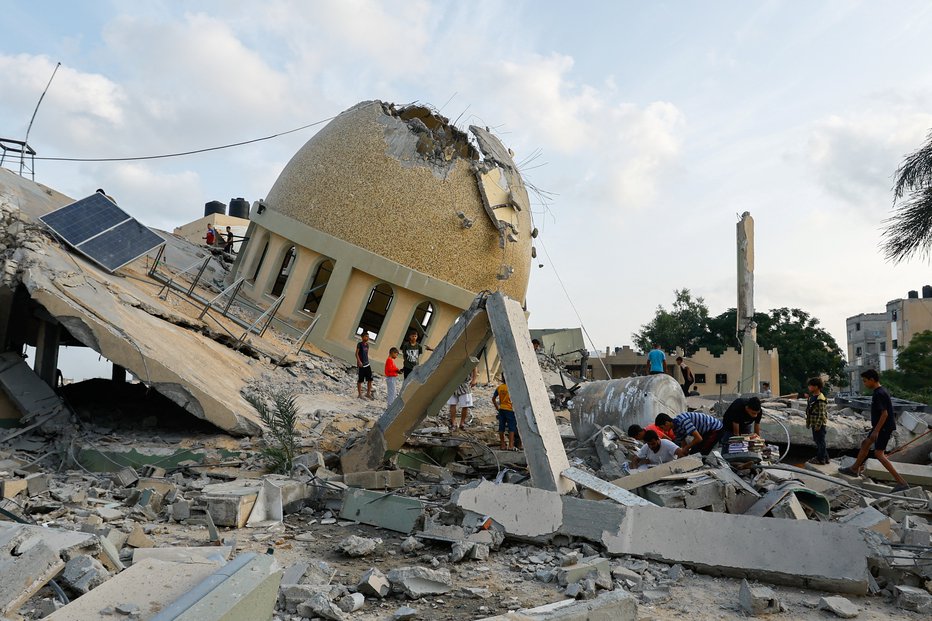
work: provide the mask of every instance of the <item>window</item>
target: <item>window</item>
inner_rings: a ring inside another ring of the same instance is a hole
[[[856,355],[858,356],[862,355],[862,348],[860,347],[856,347]]]
[[[333,260],[327,259],[319,265],[310,284],[302,310],[312,313],[316,313],[318,309],[330,278],[334,268]]]
[[[277,297],[281,295],[284,290],[286,284],[291,271],[294,265],[296,256],[296,248],[292,245],[285,254],[280,267],[279,273],[271,290],[271,295]]]
[[[706,382],[706,375],[703,373],[695,373],[694,375],[694,379],[696,384],[705,384]]]
[[[861,326],[860,322],[856,322],[855,332],[856,331],[860,331],[861,330]]]
[[[716,374],[716,384],[723,385],[728,383],[727,374],[721,373],[723,374]]]
[[[368,331],[371,340],[376,340],[380,331],[386,315],[393,298],[393,291],[390,285],[386,283],[380,283],[374,287],[370,292],[369,298],[360,320],[360,323],[356,331],[356,335],[359,336]]]
[[[430,301],[423,301],[416,307],[410,322],[408,331],[413,330],[417,331],[420,337],[423,337],[426,333],[435,313],[433,305]]]
[[[897,348],[898,350],[898,341],[899,340],[896,339],[892,340],[892,349],[896,350]]]
[[[264,243],[262,250],[256,263],[254,271],[252,276],[251,281],[255,281],[261,269],[268,249],[269,243],[267,239]]]
[[[894,309],[892,312],[892,321],[897,321],[898,317],[898,313],[897,310]]]
[[[886,343],[885,341],[880,343],[880,352],[886,352]]]

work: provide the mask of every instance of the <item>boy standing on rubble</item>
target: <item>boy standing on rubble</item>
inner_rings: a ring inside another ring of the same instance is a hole
[[[401,345],[400,350],[403,357],[403,366],[402,371],[405,381],[419,363],[419,359],[425,348],[429,351],[434,351],[430,346],[422,346],[418,341],[418,331],[411,329],[408,334],[407,340]]]
[[[839,473],[851,476],[860,476],[863,465],[872,449],[874,456],[896,480],[897,484],[891,491],[895,493],[907,490],[909,486],[903,477],[899,474],[886,456],[885,449],[896,427],[891,396],[887,390],[881,386],[878,372],[872,368],[861,373],[862,382],[865,387],[873,391],[871,410],[871,421],[872,429],[869,435],[861,444],[859,452],[855,462],[849,467],[839,469]]]
[[[464,381],[454,392],[446,403],[449,407],[450,425],[451,431],[456,429],[456,411],[458,406],[461,412],[461,416],[459,426],[459,430],[465,430],[466,421],[468,416],[469,410],[473,405],[473,401],[472,388],[477,384],[477,369],[473,368],[470,374]]]
[[[493,394],[492,399],[493,406],[497,409],[498,428],[501,450],[516,450],[515,437],[517,430],[516,418],[507,385],[503,375],[502,383],[498,386]],[[508,442],[506,446],[505,435],[506,429],[508,434]]]
[[[395,363],[395,359],[399,356],[399,350],[393,346],[389,351],[389,355],[385,363],[384,373],[386,378],[387,398],[387,403],[390,407],[396,396],[396,382],[399,371]]]
[[[655,343],[652,350],[648,353],[649,373],[650,375],[663,374],[666,357],[659,344]]]
[[[363,399],[362,388],[363,381],[367,382],[367,389],[366,398],[373,399],[372,388],[373,377],[369,357],[369,335],[366,331],[362,333],[361,340],[356,346],[356,360],[358,372],[357,386],[358,394],[358,398]]]
[[[827,400],[822,391],[824,384],[821,378],[813,377],[808,380],[807,385],[809,395],[806,412],[806,427],[811,429],[813,440],[816,446],[817,452],[815,457],[808,461],[814,464],[829,464],[829,459],[826,446],[827,420]]]

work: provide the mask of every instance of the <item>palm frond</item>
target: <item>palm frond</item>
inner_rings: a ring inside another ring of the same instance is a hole
[[[928,185],[911,193],[908,199],[897,206],[892,216],[884,221],[885,228],[881,248],[886,259],[894,263],[898,263],[915,255],[928,258],[932,249],[932,178],[929,179]],[[932,176],[932,153],[930,153],[930,169],[926,174]]]
[[[895,173],[894,195],[897,200],[910,192],[932,186],[932,131],[929,132],[926,143],[913,153],[908,155]]]

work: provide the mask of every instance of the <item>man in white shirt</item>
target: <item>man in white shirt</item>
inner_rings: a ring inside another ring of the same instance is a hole
[[[678,448],[674,442],[666,439],[660,439],[656,432],[652,430],[647,430],[644,434],[644,444],[635,456],[631,460],[631,465],[637,467],[643,464],[648,466],[648,467],[668,462],[676,459],[676,452]]]

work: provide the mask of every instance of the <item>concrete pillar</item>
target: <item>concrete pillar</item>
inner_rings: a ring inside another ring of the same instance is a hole
[[[126,384],[127,379],[127,372],[125,368],[116,364],[112,364],[112,374],[111,378],[114,383]]]
[[[742,357],[741,372],[738,384],[738,393],[759,392],[758,346],[756,340],[756,325],[754,318],[754,222],[749,212],[744,212],[736,226],[737,232],[737,329],[742,341]]]
[[[56,321],[39,320],[37,335],[36,356],[34,370],[42,379],[45,383],[52,387],[56,387],[56,373],[58,365],[58,354],[60,327]]]
[[[531,342],[524,311],[519,303],[498,292],[489,296],[486,302],[489,323],[497,345],[503,371],[509,390],[533,485],[538,488],[563,493],[573,490],[575,484],[560,475],[569,465],[540,369],[539,363]]]

